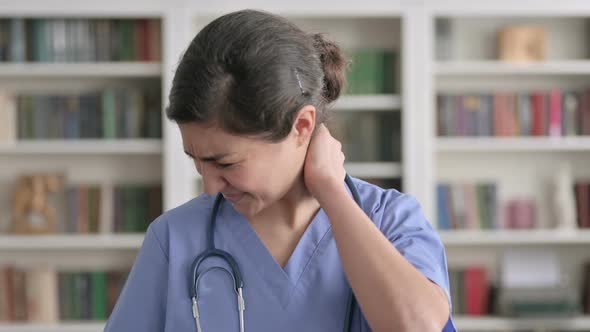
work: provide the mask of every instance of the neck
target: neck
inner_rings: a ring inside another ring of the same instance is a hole
[[[319,202],[310,193],[305,186],[302,174],[300,174],[295,180],[289,190],[281,199],[271,206],[260,212],[256,219],[263,222],[268,220],[273,223],[280,222],[285,226],[294,229],[307,226],[320,208]]]

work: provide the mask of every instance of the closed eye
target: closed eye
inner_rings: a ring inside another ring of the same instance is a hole
[[[218,167],[226,169],[224,168],[228,168],[234,165],[235,164],[227,163],[216,163]]]

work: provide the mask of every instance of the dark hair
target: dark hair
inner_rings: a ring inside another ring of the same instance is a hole
[[[339,48],[335,43],[324,38],[323,34],[307,34],[285,18],[261,11],[243,10],[222,16],[214,20],[196,35],[182,57],[175,73],[169,97],[169,105],[166,111],[168,118],[178,123],[197,122],[216,125],[234,134],[259,135],[271,141],[279,141],[285,138],[291,130],[297,112],[305,105],[314,105],[317,110],[316,123],[320,124],[326,120],[326,105],[337,99],[345,82],[345,71],[347,63]]]

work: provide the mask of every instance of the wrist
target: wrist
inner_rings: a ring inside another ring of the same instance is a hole
[[[313,190],[311,190],[311,194],[317,199],[321,206],[325,200],[337,197],[340,194],[348,194],[344,185],[343,180],[338,180],[331,178],[323,181],[319,181],[313,186]]]

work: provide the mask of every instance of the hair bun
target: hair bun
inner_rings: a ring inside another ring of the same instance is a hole
[[[338,45],[334,42],[325,38],[323,34],[318,33],[313,35],[314,45],[315,49],[318,51],[324,73],[324,85],[322,95],[327,103],[330,103],[336,100],[339,96],[346,82],[345,71],[347,62]]]

